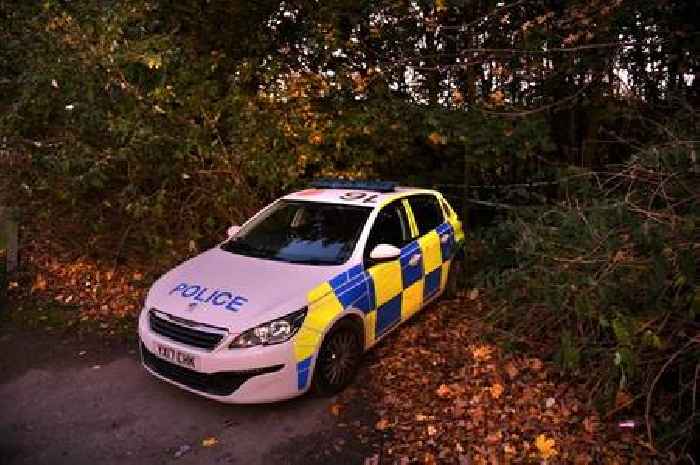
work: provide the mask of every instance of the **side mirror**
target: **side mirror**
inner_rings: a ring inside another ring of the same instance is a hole
[[[227,231],[228,237],[231,238],[233,237],[240,231],[241,227],[242,226],[237,225],[233,225],[229,227]]]
[[[386,244],[378,244],[370,253],[370,259],[377,261],[387,261],[391,260],[396,259],[400,256],[400,249],[392,245]]]

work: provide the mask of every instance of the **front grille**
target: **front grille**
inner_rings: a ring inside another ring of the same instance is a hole
[[[183,324],[179,324],[171,321],[159,315],[153,310],[149,310],[149,321],[151,330],[160,335],[170,339],[187,345],[210,350],[217,346],[226,334],[225,329],[206,326],[198,323],[182,319]],[[199,329],[195,329],[195,327],[185,326],[185,324],[195,326],[201,328],[208,328],[207,330]]]
[[[221,372],[209,374],[197,372],[156,357],[141,342],[141,351],[143,363],[149,368],[163,377],[198,391],[214,395],[226,396],[232,394],[244,383],[255,376],[278,371],[282,369],[284,365],[277,365],[253,370]]]

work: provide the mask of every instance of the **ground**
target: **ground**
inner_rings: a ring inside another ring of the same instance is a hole
[[[0,370],[3,374],[0,383],[0,463],[6,465],[148,464],[174,463],[183,464],[302,464],[325,463],[331,454],[336,463],[362,463],[365,450],[353,444],[349,433],[337,427],[328,407],[334,400],[307,396],[275,405],[244,406],[226,405],[200,398],[157,380],[146,374],[139,364],[134,344],[93,337],[79,339],[52,332],[35,330],[29,331],[5,326],[0,337]],[[216,443],[208,447],[203,446],[203,442],[214,437]]]
[[[594,407],[582,377],[564,376],[551,364],[515,344],[506,351],[480,316],[488,308],[476,289],[457,298],[433,304],[393,332],[366,355],[355,383],[336,398],[324,399],[307,395],[287,402],[253,406],[226,405],[198,397],[149,376],[139,364],[133,325],[125,333],[84,323],[68,324],[55,314],[71,310],[67,307],[9,306],[0,322],[0,465],[121,464],[328,464],[451,464],[492,465],[512,463],[533,464],[665,464],[644,441],[639,426],[620,430],[618,421],[626,416],[624,398],[614,413],[601,418]]]

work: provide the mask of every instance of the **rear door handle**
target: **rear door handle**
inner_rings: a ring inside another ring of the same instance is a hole
[[[410,266],[416,266],[420,263],[421,255],[422,254],[417,253],[413,255],[412,255],[408,262]]]

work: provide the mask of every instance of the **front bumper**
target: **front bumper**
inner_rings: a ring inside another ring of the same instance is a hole
[[[302,394],[305,390],[298,387],[297,365],[291,341],[282,344],[241,349],[228,349],[228,338],[212,351],[189,346],[159,335],[150,329],[147,312],[142,312],[139,321],[139,333],[142,362],[147,371],[158,378],[184,389],[206,397],[226,403],[261,403],[283,400]],[[156,356],[158,344],[193,356],[197,360],[194,369],[185,368]]]

